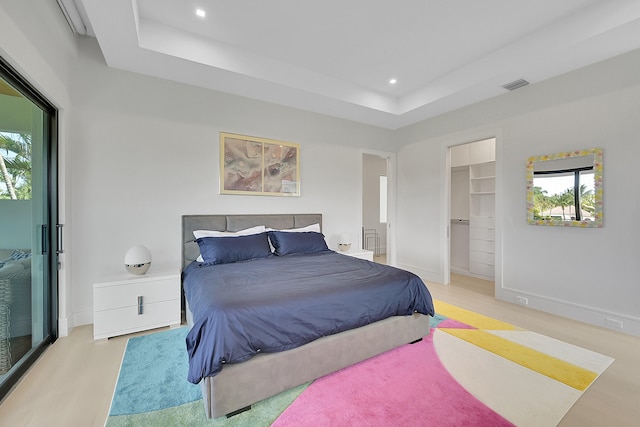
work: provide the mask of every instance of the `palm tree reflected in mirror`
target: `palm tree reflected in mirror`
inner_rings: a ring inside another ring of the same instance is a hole
[[[602,227],[602,149],[589,149],[534,157],[530,158],[527,165],[528,191],[528,223],[538,225],[554,225],[588,227]]]

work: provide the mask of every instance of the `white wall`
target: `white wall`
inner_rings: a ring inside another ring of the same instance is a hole
[[[527,297],[531,307],[604,326],[607,318],[623,320],[623,332],[640,335],[640,290],[638,274],[640,223],[633,218],[639,207],[636,173],[640,156],[640,50],[615,58],[400,130],[398,140],[403,144],[398,153],[398,264],[420,273],[428,279],[442,282],[445,276],[443,256],[446,243],[446,189],[444,176],[447,146],[485,137],[497,136],[497,225],[496,296],[514,302],[516,294]],[[525,163],[529,156],[594,147],[604,147],[604,229],[561,228],[526,225]]]
[[[180,268],[180,215],[206,213],[323,213],[323,230],[331,247],[337,247],[337,235],[347,231],[357,236],[360,231],[359,209],[361,148],[385,149],[392,139],[391,131],[184,85],[107,68],[94,40],[84,38],[80,43],[80,56],[74,67],[72,94],[74,109],[69,147],[71,154],[72,231],[73,325],[92,322],[92,283],[123,271],[123,258],[127,249],[134,244],[144,244],[153,254],[152,268]],[[271,138],[301,144],[301,198],[254,196],[219,195],[219,131]]]

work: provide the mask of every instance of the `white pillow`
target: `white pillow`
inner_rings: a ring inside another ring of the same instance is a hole
[[[290,229],[279,229],[267,228],[266,231],[273,231],[292,232],[316,232],[320,233],[321,232],[319,223],[317,223],[305,227]]]
[[[234,232],[223,231],[205,230],[194,230],[193,233],[195,238],[210,237],[233,237],[250,235],[264,233],[266,230],[265,226],[257,226]]]
[[[193,233],[195,239],[206,237],[234,237],[251,235],[258,234],[265,232],[266,230],[265,226],[257,226],[234,232],[223,231],[207,230],[194,230]],[[202,262],[204,261],[201,255],[195,260],[198,262]]]

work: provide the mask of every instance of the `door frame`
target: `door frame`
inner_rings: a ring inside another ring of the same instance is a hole
[[[495,195],[495,263],[494,281],[497,295],[497,288],[502,287],[502,215],[503,209],[502,158],[502,150],[503,140],[501,128],[486,128],[468,132],[460,133],[442,143],[441,151],[444,166],[441,178],[444,185],[442,214],[443,222],[441,231],[443,256],[442,273],[443,283],[447,285],[451,283],[451,170],[451,147],[495,137],[495,164],[496,170]]]
[[[362,221],[363,215],[363,172],[364,168],[363,163],[364,155],[371,155],[386,159],[387,163],[387,225],[386,250],[387,264],[395,266],[397,262],[395,227],[396,213],[396,206],[397,202],[396,197],[396,153],[376,150],[364,149],[360,151],[359,174],[360,178],[359,183],[360,183],[358,192],[359,196],[358,211],[358,221],[361,230],[364,225]],[[360,247],[365,243],[361,241],[363,236],[359,235]]]

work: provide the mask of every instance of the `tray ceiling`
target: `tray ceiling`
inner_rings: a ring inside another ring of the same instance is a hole
[[[522,79],[534,83],[640,48],[640,3],[636,0],[446,0],[404,0],[393,2],[378,0],[326,0],[319,2],[292,0],[250,1],[174,0],[59,0],[68,19],[77,32],[96,37],[108,66],[387,128],[395,129],[508,92],[503,85]],[[205,11],[206,17],[196,16],[196,8]]]

